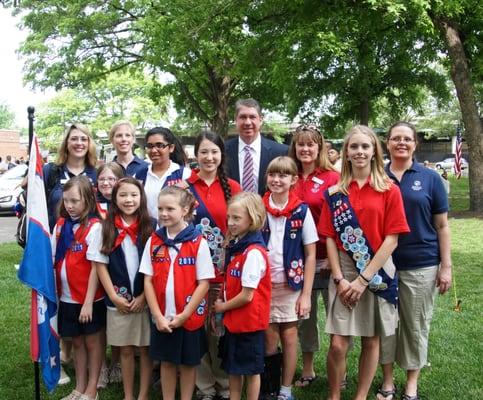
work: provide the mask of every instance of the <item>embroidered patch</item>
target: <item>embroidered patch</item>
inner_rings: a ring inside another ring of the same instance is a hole
[[[78,242],[76,242],[70,247],[71,252],[81,252],[83,249],[83,244]]]
[[[222,249],[221,247],[224,237],[219,227],[214,227],[210,226],[210,222],[209,218],[204,217],[196,227],[199,229],[207,241],[211,253],[214,266],[218,271],[222,271],[223,267],[222,256]]]
[[[179,266],[191,265],[195,265],[196,261],[196,258],[194,257],[180,257],[179,256],[178,261]]]
[[[413,191],[418,191],[422,189],[422,186],[420,181],[419,180],[415,180],[412,187],[411,187]]]

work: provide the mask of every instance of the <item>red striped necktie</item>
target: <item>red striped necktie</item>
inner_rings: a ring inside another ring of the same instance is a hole
[[[251,153],[252,148],[248,144],[244,148],[245,154],[243,168],[242,185],[242,189],[247,192],[256,192],[256,186],[254,173],[253,169],[254,165],[253,161],[253,157]]]

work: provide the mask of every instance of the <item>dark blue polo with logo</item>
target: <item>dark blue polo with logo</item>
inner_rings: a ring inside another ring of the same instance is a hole
[[[439,265],[440,259],[437,232],[433,224],[433,215],[449,211],[447,194],[440,176],[436,171],[425,167],[414,161],[412,165],[404,174],[400,183],[390,171],[390,163],[386,167],[386,171],[389,176],[400,188],[403,200],[407,220],[411,233],[399,236],[398,246],[392,255],[397,270],[406,270]]]

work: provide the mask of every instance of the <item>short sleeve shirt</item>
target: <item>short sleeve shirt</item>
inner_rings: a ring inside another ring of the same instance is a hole
[[[362,229],[374,252],[378,250],[386,236],[393,234],[409,233],[409,228],[407,223],[401,195],[399,188],[395,185],[391,185],[389,189],[383,192],[377,192],[370,186],[369,179],[360,189],[356,181],[352,181],[349,186],[349,200],[356,215]],[[319,232],[325,236],[330,237],[335,239],[339,249],[343,250],[342,244],[336,233],[332,221],[329,205],[325,202],[323,206],[322,215],[319,227]]]
[[[440,256],[437,232],[433,224],[433,216],[437,214],[446,213],[448,209],[448,198],[441,178],[437,172],[421,165],[414,161],[412,166],[403,173],[400,183],[390,169],[390,163],[385,168],[389,176],[400,189],[408,222],[411,232],[399,237],[398,246],[393,254],[393,259],[397,269],[405,270],[437,265],[440,263]]]

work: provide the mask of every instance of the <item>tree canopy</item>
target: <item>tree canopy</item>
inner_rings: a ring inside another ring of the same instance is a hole
[[[3,129],[10,129],[14,127],[15,117],[15,113],[13,112],[8,104],[3,102],[0,102],[0,128]]]
[[[240,97],[255,97],[267,108],[286,112],[289,117],[300,116],[320,122],[326,132],[340,134],[348,124],[356,122],[371,124],[384,112],[397,120],[410,109],[422,111],[422,103],[429,93],[443,106],[451,96],[446,84],[448,70],[454,84],[465,128],[465,136],[470,147],[470,180],[472,208],[483,210],[483,150],[480,115],[482,66],[481,51],[481,25],[483,10],[478,0],[435,1],[431,0],[343,0],[335,1],[299,0],[258,1],[184,0],[120,0],[98,1],[22,0],[18,8],[23,11],[22,26],[31,32],[19,51],[26,59],[25,79],[35,85],[79,88],[121,70],[131,73],[148,73],[153,83],[149,96],[155,100],[165,95],[172,96],[176,109],[184,117],[207,123],[220,134],[226,134],[233,102]]]

